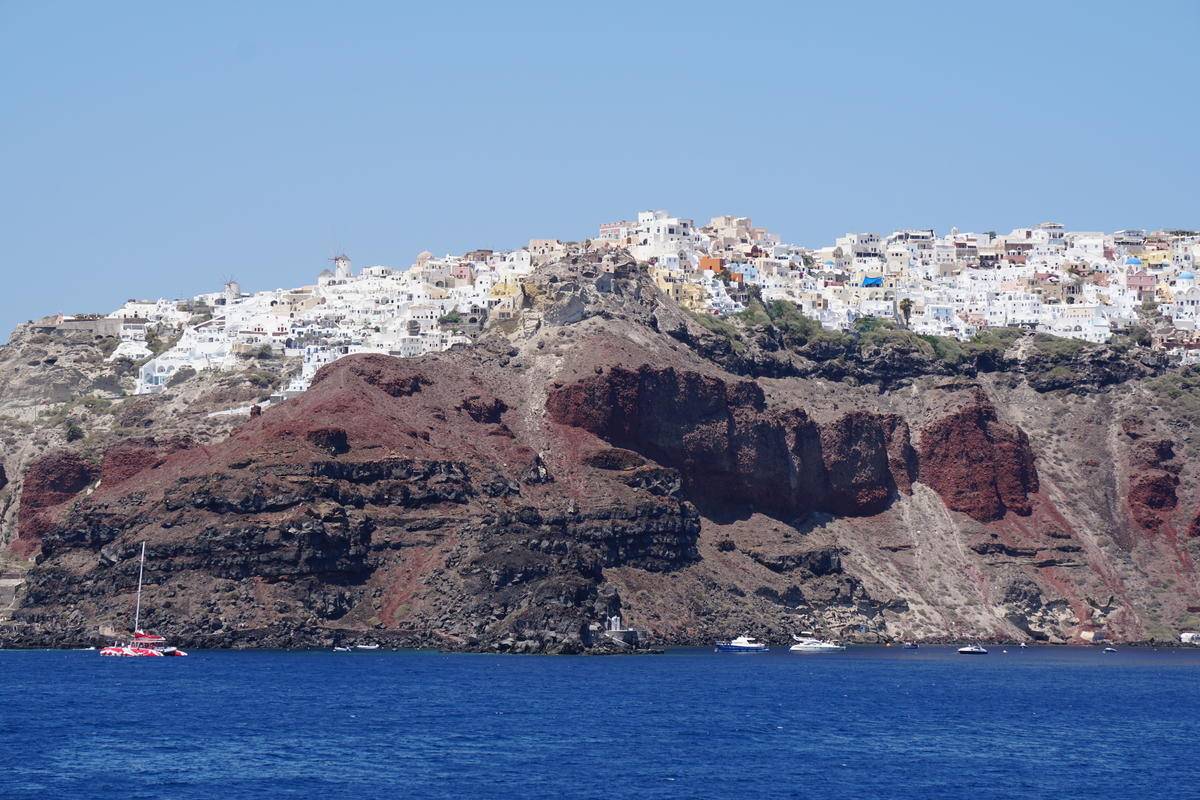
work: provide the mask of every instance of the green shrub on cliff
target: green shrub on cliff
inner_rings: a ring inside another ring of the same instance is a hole
[[[734,350],[739,353],[745,350],[745,345],[741,338],[739,330],[731,323],[721,318],[705,314],[688,311],[689,315],[703,327],[730,340]]]
[[[73,420],[68,420],[66,424],[66,440],[69,442],[77,441],[85,438],[86,434],[84,430]]]
[[[79,398],[76,402],[91,411],[97,413],[109,413],[112,406],[112,401],[106,398],[90,395],[86,395]]]
[[[964,354],[963,346],[957,339],[927,334],[919,334],[918,338],[929,344],[936,358],[955,366],[962,361]]]
[[[1185,435],[1189,446],[1200,447],[1200,366],[1189,365],[1183,367],[1176,373],[1169,373],[1146,381],[1145,385],[1153,394],[1158,403],[1175,418],[1183,420],[1193,425],[1192,431]]]
[[[1082,340],[1062,338],[1043,333],[1037,333],[1032,336],[1034,345],[1044,354],[1056,362],[1070,361],[1089,345]]]
[[[778,299],[764,305],[764,309],[770,319],[772,325],[783,333],[785,341],[789,347],[798,348],[813,342],[826,342],[844,347],[852,343],[852,338],[840,332],[825,329],[820,322],[805,316],[795,304],[786,300]]]
[[[860,331],[859,344],[862,349],[891,347],[910,352],[918,352],[931,357],[936,355],[936,351],[926,339],[908,330],[901,328],[891,321],[870,317],[865,317],[855,322]]]
[[[767,327],[772,326],[772,321],[763,304],[757,300],[752,299],[745,310],[735,315],[740,321],[748,325],[759,325]]]
[[[162,339],[154,332],[148,332],[146,335],[146,347],[156,356],[172,348],[182,335],[178,333]]]
[[[258,388],[274,388],[282,382],[282,377],[271,372],[258,370],[248,370],[243,375],[242,380]]]
[[[999,356],[1011,346],[1014,341],[1026,335],[1024,331],[1018,328],[988,328],[978,333],[965,343],[964,352],[969,355],[992,354]]]
[[[984,369],[996,368],[1001,358],[1014,341],[1026,335],[1025,331],[1015,328],[989,328],[978,333],[965,342],[950,337],[922,334],[918,337],[931,347],[935,357],[952,365],[957,365],[965,359],[972,359]]]

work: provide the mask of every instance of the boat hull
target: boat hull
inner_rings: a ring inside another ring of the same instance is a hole
[[[819,639],[793,636],[797,643],[788,648],[791,652],[808,653],[825,653],[840,652],[845,650],[845,646]]]
[[[847,649],[843,646],[835,645],[817,647],[813,646],[794,645],[788,649],[792,652],[805,653],[826,653],[841,652]]]
[[[117,645],[100,649],[100,655],[105,656],[128,657],[150,657],[187,656],[186,652],[173,647],[161,648],[154,647],[126,646]]]
[[[131,657],[163,657],[164,653],[151,648],[127,646],[114,646],[102,648],[99,655],[106,656]]]
[[[723,644],[716,645],[716,652],[767,652],[768,648],[764,645],[760,646],[750,646]]]

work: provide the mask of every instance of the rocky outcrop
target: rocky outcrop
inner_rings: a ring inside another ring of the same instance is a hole
[[[14,552],[23,557],[33,553],[46,533],[55,529],[66,509],[99,475],[99,466],[75,451],[63,450],[52,452],[30,464],[25,473],[18,517],[18,538],[12,548]]]
[[[681,472],[686,496],[701,504],[746,504],[789,519],[813,511],[861,516],[879,512],[899,486],[909,489],[913,459],[902,419],[855,411],[823,425],[812,421],[802,409],[767,410],[762,390],[755,382],[729,382],[696,373],[645,367],[639,369],[611,368],[572,384],[550,390],[545,406],[551,421],[583,429],[616,447],[630,450]]]
[[[105,450],[100,469],[100,483],[107,487],[114,487],[147,470],[155,469],[164,463],[165,459],[172,453],[193,448],[197,444],[187,436],[164,437],[134,437],[118,441]]]
[[[1128,502],[1134,520],[1143,530],[1156,531],[1164,522],[1164,512],[1174,511],[1178,504],[1176,488],[1179,484],[1178,475],[1183,465],[1175,461],[1174,444],[1169,440],[1160,438],[1138,440],[1131,450],[1128,495]]]
[[[1028,516],[1032,510],[1029,495],[1038,491],[1039,485],[1033,454],[1027,435],[1017,427],[999,421],[995,408],[982,391],[975,387],[970,390],[972,402],[920,430],[919,469],[920,480],[930,486],[951,510],[963,512],[982,523],[1000,519],[1010,510],[1019,515]]]

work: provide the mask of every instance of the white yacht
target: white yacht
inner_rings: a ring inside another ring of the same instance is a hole
[[[989,652],[978,643],[974,643],[974,644],[957,649],[959,654],[986,654]]]
[[[725,641],[717,641],[716,646],[716,652],[766,652],[768,649],[767,645],[758,641],[747,634],[743,635],[731,640]]]
[[[845,650],[845,646],[831,642],[809,637],[792,636],[796,643],[788,649],[792,652],[805,652],[809,653],[832,652],[839,652]]]

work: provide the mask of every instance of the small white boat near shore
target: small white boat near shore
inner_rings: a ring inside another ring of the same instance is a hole
[[[792,635],[796,643],[789,648],[790,652],[813,653],[826,653],[843,651],[847,648],[843,645],[810,637],[803,637]]]
[[[752,637],[747,634],[743,635],[731,640],[725,641],[717,641],[716,646],[716,652],[768,652],[767,644],[759,642],[756,638]]]
[[[960,654],[986,654],[989,652],[978,643],[959,648],[957,652]]]

